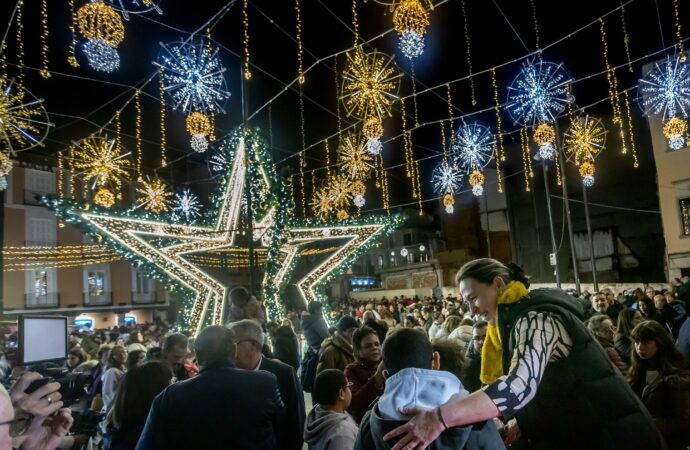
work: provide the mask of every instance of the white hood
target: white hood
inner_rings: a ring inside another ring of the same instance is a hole
[[[399,409],[416,407],[425,408],[435,408],[447,402],[453,397],[462,398],[470,394],[463,387],[459,379],[454,375],[448,372],[413,368],[408,368],[400,371],[386,380],[384,393],[378,401],[378,407],[381,417],[388,420],[405,421],[410,418],[399,413]]]

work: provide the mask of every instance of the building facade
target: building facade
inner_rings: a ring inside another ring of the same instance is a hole
[[[13,319],[19,315],[66,315],[72,324],[102,328],[122,325],[126,322],[144,322],[153,320],[155,314],[164,314],[171,300],[167,291],[143,271],[120,259],[110,250],[95,243],[91,238],[72,226],[61,223],[53,212],[41,205],[35,196],[46,194],[56,194],[59,180],[53,168],[15,162],[15,167],[8,177],[8,187],[3,194],[3,245],[2,312],[5,319]],[[71,184],[68,178],[61,180],[64,186]]]

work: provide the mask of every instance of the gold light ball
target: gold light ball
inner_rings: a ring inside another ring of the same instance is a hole
[[[209,118],[201,112],[193,112],[186,118],[186,127],[188,132],[192,135],[201,135],[206,136],[210,134],[212,130]]]
[[[688,126],[687,122],[683,119],[678,117],[673,117],[666,122],[663,126],[663,133],[666,138],[672,138],[685,135],[688,130]]]
[[[380,118],[376,116],[372,116],[365,120],[363,127],[363,135],[369,139],[381,138],[383,135],[383,129],[382,122]]]
[[[540,123],[535,130],[533,136],[534,140],[537,144],[541,146],[546,144],[555,142],[556,136],[554,127],[548,123]]]
[[[9,174],[13,167],[12,161],[11,160],[7,153],[3,152],[0,152],[0,176],[4,177],[5,176]]]
[[[443,198],[443,202],[444,206],[448,207],[449,206],[453,206],[455,202],[454,197],[452,194],[448,193],[449,194],[445,194]]]
[[[88,2],[77,11],[76,16],[79,30],[84,37],[89,40],[101,40],[114,48],[124,40],[124,25],[121,17],[118,12],[101,1],[92,2]]]
[[[484,184],[485,178],[481,171],[478,170],[474,170],[469,176],[469,184],[472,186],[480,185]]]
[[[579,172],[581,176],[581,177],[585,178],[586,177],[593,177],[595,174],[595,166],[593,162],[588,160],[585,161],[581,163],[579,167]]]
[[[395,30],[400,34],[406,31],[412,31],[421,35],[425,35],[426,28],[429,24],[429,17],[427,12],[419,1],[420,0],[402,0],[395,9],[393,15],[393,21]]]
[[[337,216],[336,216],[338,220],[344,220],[348,218],[349,218],[349,214],[344,210],[342,209],[337,212]]]
[[[360,195],[360,196],[364,196],[366,192],[366,186],[364,182],[360,180],[355,180],[352,184],[352,192],[355,196]]]
[[[110,208],[115,202],[115,197],[112,192],[105,188],[100,188],[96,193],[93,198],[93,202],[98,205],[106,208]]]

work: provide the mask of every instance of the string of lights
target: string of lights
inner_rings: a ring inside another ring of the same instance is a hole
[[[245,80],[251,79],[250,61],[249,40],[249,25],[248,4],[248,0],[243,0],[243,19],[244,41],[243,39],[244,47],[244,76]]]
[[[74,0],[68,0],[69,7],[70,11],[71,21],[69,25],[69,28],[71,36],[71,40],[68,52],[67,60],[70,65],[75,68],[79,67],[79,64],[76,58],[76,46],[77,42],[76,27],[76,18],[74,4]]]
[[[141,125],[141,111],[140,90],[136,90],[135,93],[135,130],[136,143],[135,162],[136,160],[135,171],[136,179],[141,181],[142,177],[141,165],[142,157],[142,148]]]
[[[619,0],[620,6],[620,12],[621,24],[623,35],[623,39],[626,56],[628,64],[628,69],[632,74],[633,70],[631,60],[630,49],[629,45],[630,43],[630,39],[627,31],[627,27],[625,17],[625,11],[622,0]]]
[[[468,69],[468,76],[470,84],[471,94],[471,105],[475,106],[477,103],[475,95],[475,91],[474,80],[472,76],[473,73],[471,59],[471,50],[469,34],[469,26],[467,17],[465,0],[461,0],[461,8],[463,20],[464,30],[464,36],[466,47],[466,53]]]
[[[41,13],[41,23],[42,25],[41,42],[42,70],[38,73],[44,78],[50,78],[49,63],[49,59],[48,55],[49,49],[47,40],[49,36],[48,19],[47,0],[42,0]]]
[[[298,62],[298,80],[299,84],[303,84],[305,80],[303,69],[303,57],[302,34],[302,28],[301,15],[300,0],[295,0],[296,20],[296,37],[298,48],[297,58]],[[245,0],[245,5],[246,3],[247,0]]]

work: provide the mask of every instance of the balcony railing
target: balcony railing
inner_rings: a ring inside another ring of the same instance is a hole
[[[132,292],[132,304],[151,304],[156,302],[157,300],[156,292],[152,292],[145,293]]]
[[[112,292],[106,292],[99,295],[95,295],[88,293],[83,293],[83,302],[85,306],[103,306],[112,305]]]
[[[25,306],[27,309],[36,308],[44,308],[59,307],[59,293],[49,293],[41,295],[38,295],[34,293],[25,294]]]

